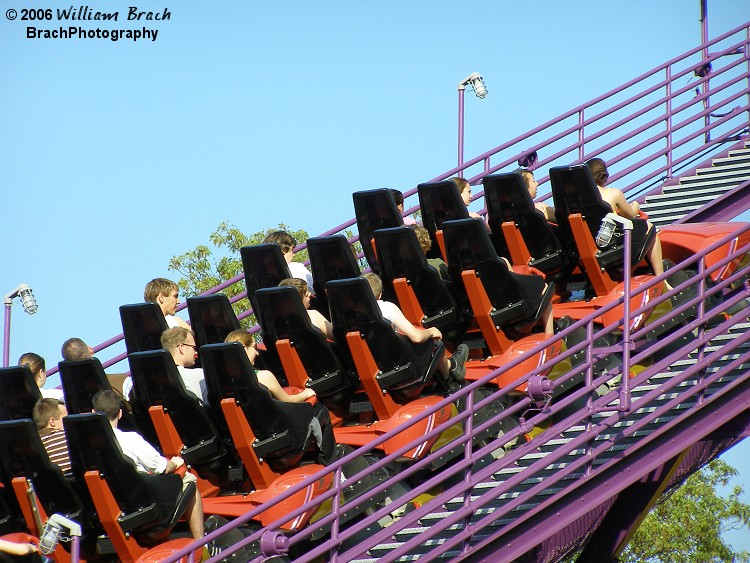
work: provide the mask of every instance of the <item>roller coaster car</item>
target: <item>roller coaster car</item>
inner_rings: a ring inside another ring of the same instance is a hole
[[[219,409],[240,456],[253,482],[259,488],[268,487],[257,494],[265,496],[267,500],[323,469],[321,465],[306,462],[317,448],[311,429],[314,425],[315,413],[313,409],[314,398],[303,403],[288,403],[274,399],[266,387],[260,383],[242,345],[237,343],[207,345],[201,348],[205,364],[205,373],[212,407]],[[333,481],[333,474],[327,474],[279,505],[272,508],[274,518],[282,516],[331,488]],[[343,491],[345,499],[362,497],[385,476],[379,473],[367,479],[347,484]],[[326,507],[316,510],[311,510],[284,524],[281,529],[298,529],[326,513]],[[369,495],[343,514],[341,521],[351,518],[382,500],[379,496]],[[271,520],[264,511],[261,515],[263,524]]]
[[[176,552],[193,541],[187,538],[166,541],[178,519],[194,500],[194,484],[181,493],[182,484],[179,476],[149,476],[137,474],[131,461],[123,457],[114,441],[111,427],[103,414],[67,415],[64,422],[76,480],[65,479],[59,468],[50,462],[33,422],[29,419],[0,423],[0,454],[3,480],[14,491],[32,533],[41,536],[41,524],[54,512],[82,525],[81,553],[86,560],[111,560],[113,546],[119,561],[134,561],[158,543],[161,550]],[[94,417],[100,420],[104,425],[86,428],[83,442],[79,441],[79,432],[70,429],[82,419]],[[71,554],[66,551],[66,544],[60,543],[53,552],[55,561],[71,562]],[[110,453],[120,457],[116,468],[111,462]],[[108,535],[111,543],[98,541],[102,534]],[[87,465],[81,463],[82,458],[97,460]],[[100,475],[98,466],[108,468]],[[109,433],[109,439],[101,434],[99,430]],[[105,453],[106,445],[113,446]]]
[[[442,279],[440,273],[428,263],[413,230],[407,227],[388,228],[375,231],[375,240],[380,259],[384,298],[398,303],[406,318],[416,326],[421,326],[425,328],[436,327],[442,332],[444,341],[460,340],[470,322],[465,312],[460,306],[452,289],[452,282]],[[449,336],[449,331],[456,331],[455,335]]]
[[[380,266],[376,251],[373,244],[373,237],[376,230],[395,227],[404,225],[403,218],[399,213],[389,189],[377,189],[352,193],[360,243],[371,270],[376,273],[380,273]]]
[[[519,172],[486,176],[483,180],[488,221],[491,231],[491,239],[498,254],[507,259],[516,266],[527,265],[542,272],[547,280],[554,281],[559,292],[564,287],[571,273],[577,266],[578,256],[560,242],[557,233],[557,227],[547,221],[543,213],[536,208],[523,179]]]
[[[473,312],[491,358],[483,363],[468,362],[466,379],[473,380],[479,379],[492,370],[502,366],[548,339],[546,335],[537,333],[532,334],[532,330],[541,320],[551,303],[555,285],[551,282],[546,285],[543,276],[519,274],[511,271],[495,251],[483,222],[479,219],[470,218],[446,222],[442,225],[451,278],[456,282],[459,298]],[[526,359],[523,363],[499,376],[497,384],[503,387],[517,380],[539,365],[560,354],[563,349],[563,342],[559,341],[543,351]],[[569,362],[559,368],[565,371],[571,367]]]
[[[423,183],[418,186],[418,194],[423,225],[428,230],[433,245],[427,254],[427,258],[441,258],[448,262],[442,227],[443,223],[447,221],[465,219],[469,218],[468,210],[462,199],[457,185],[451,179],[435,183]]]
[[[58,367],[67,410],[68,414],[76,414],[92,412],[93,408],[92,399],[97,392],[104,390],[112,390],[113,388],[98,358],[88,358],[80,360],[62,361],[58,363]],[[125,430],[137,430],[136,422],[126,403],[122,402],[123,415],[118,426]]]
[[[162,334],[168,327],[162,311],[156,303],[123,304],[119,309],[127,353],[161,349],[160,339]]]
[[[372,421],[371,415],[362,420],[362,402],[358,400],[356,409],[350,409],[352,398],[361,385],[348,351],[338,354],[334,350],[334,346],[311,323],[297,292],[289,287],[259,290],[256,294],[261,308],[261,324],[268,348],[275,347],[286,370],[290,383],[298,388],[309,387],[316,391],[317,399],[327,405],[332,413],[343,420],[336,420],[334,431],[337,442],[356,447],[367,443],[409,419],[424,409],[427,402],[417,398],[418,403],[392,407],[392,414],[383,398],[383,391],[378,391],[369,410],[375,409],[380,420]],[[386,442],[378,448],[388,454],[428,432],[439,418],[433,418]],[[429,447],[412,449],[403,459],[413,459],[429,452]]]
[[[436,369],[444,354],[444,345],[431,340],[420,344],[414,344],[406,337],[395,332],[388,321],[384,320],[368,282],[362,278],[330,281],[327,287],[335,339],[339,346],[349,350],[363,387],[380,422],[374,427],[380,434],[400,424],[403,419],[411,417],[440,402],[442,397],[421,395],[436,385],[442,395],[451,390]],[[453,417],[457,412],[453,406],[446,406],[416,425],[384,445],[385,452],[389,453]],[[372,438],[371,432],[342,429],[337,430],[337,439],[352,444],[365,443]],[[436,436],[402,455],[402,459],[416,459],[427,453],[437,441]]]
[[[240,324],[226,295],[217,293],[217,294],[189,297],[186,302],[189,315],[191,328],[195,334],[195,340],[198,347],[208,344],[223,342],[227,335],[233,331],[241,328]]]
[[[360,273],[359,264],[353,253],[349,242],[342,234],[324,237],[316,237],[308,239],[307,244],[308,255],[310,260],[310,268],[313,275],[314,287],[320,311],[327,317],[329,309],[326,290],[326,285],[328,281],[358,277]]]
[[[105,532],[90,509],[91,500],[86,489],[77,482],[66,478],[58,466],[50,461],[34,423],[29,418],[10,421],[0,422],[0,480],[4,489],[14,496],[10,500],[21,513],[25,529],[38,537],[42,536],[42,527],[50,514],[58,513],[80,524],[82,528],[81,554],[87,559],[95,559],[97,555],[97,537]],[[54,552],[54,560],[60,562],[71,562],[70,543],[59,543]]]
[[[25,418],[31,418],[34,405],[42,397],[39,389],[29,368],[25,365],[0,368],[0,420],[13,420]]]
[[[194,469],[199,477],[198,486],[204,496],[213,494],[220,488],[225,488],[242,481],[242,471],[233,444],[225,434],[220,433],[210,410],[205,408],[200,399],[186,390],[172,356],[165,349],[131,354],[129,360],[133,382],[132,404],[137,411],[148,413],[155,429],[162,452],[167,457],[178,456],[183,458],[186,464]]]
[[[255,293],[259,308],[258,316],[266,348],[275,374],[282,370],[291,386],[303,389],[308,387],[314,390],[318,401],[322,402],[335,416],[349,419],[352,396],[361,387],[349,357],[337,353],[335,344],[330,342],[313,326],[296,289],[288,286],[260,289]]]
[[[746,223],[726,222],[711,222],[713,223],[684,224],[661,227],[659,233],[664,257],[676,263],[688,258],[741,228]],[[750,231],[746,231],[732,239],[729,243],[724,244],[708,254],[705,259],[705,268],[710,268],[719,261],[738,249],[750,244]],[[732,275],[734,271],[743,266],[750,260],[750,256],[746,253],[711,273],[711,278],[714,282],[718,282]]]
[[[568,315],[575,319],[580,319],[595,310],[623,296],[625,287],[622,279],[624,254],[623,235],[620,224],[611,241],[605,248],[598,248],[595,239],[602,222],[608,213],[612,212],[611,206],[603,201],[589,170],[585,165],[550,168],[550,176],[557,220],[560,228],[560,239],[570,255],[576,254],[581,258],[579,263],[588,281],[587,295],[593,293],[592,299],[562,303],[556,306],[556,314]],[[641,262],[655,242],[655,229],[648,230],[645,219],[635,219],[631,242],[631,253],[633,267]],[[635,309],[644,306],[663,293],[663,285],[657,285],[632,297],[631,308]],[[632,330],[639,329],[651,320],[665,313],[671,306],[668,301],[660,310],[650,309],[633,319]],[[619,307],[602,316],[603,325],[621,321],[623,310]],[[631,278],[630,283],[633,291],[653,278],[649,275],[636,275]]]

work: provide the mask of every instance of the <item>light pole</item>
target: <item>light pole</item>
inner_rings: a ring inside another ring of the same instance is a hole
[[[470,84],[477,97],[481,99],[485,98],[488,92],[483,80],[482,76],[475,72],[473,72],[458,84],[458,100],[459,104],[458,113],[458,167],[463,166],[464,136],[464,91],[466,86]],[[463,175],[461,170],[460,174]]]
[[[37,312],[38,306],[34,297],[32,289],[26,284],[21,284],[4,296],[5,313],[4,316],[4,332],[3,367],[9,366],[10,321],[11,313],[11,306],[12,302],[15,297],[20,297],[22,306],[27,313],[31,315]]]

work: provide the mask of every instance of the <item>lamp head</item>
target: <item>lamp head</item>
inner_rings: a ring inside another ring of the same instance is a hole
[[[463,90],[467,85],[471,85],[471,86],[477,97],[481,99],[485,98],[488,92],[482,77],[479,73],[473,72],[459,84],[458,89]]]
[[[22,306],[27,313],[31,315],[37,312],[38,308],[33,292],[32,288],[26,284],[21,284],[4,296],[4,304],[9,307],[15,297],[20,297]]]

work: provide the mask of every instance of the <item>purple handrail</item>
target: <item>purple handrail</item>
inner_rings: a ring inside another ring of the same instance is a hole
[[[454,496],[461,496],[461,490],[469,490],[483,479],[487,479],[491,474],[497,471],[498,467],[492,466],[484,470],[471,475],[468,481],[466,480],[460,485],[456,485],[420,509],[402,519],[403,525],[407,526],[426,514],[429,510],[441,505]],[[652,391],[644,397],[642,397],[634,404],[634,408],[641,408],[649,398],[659,396],[670,389],[674,389],[691,376],[704,368],[704,364],[699,364],[692,368],[674,376],[667,384],[663,384],[659,389]],[[471,448],[468,441],[466,448],[468,459],[449,472],[445,472],[436,479],[443,479],[446,473],[454,473],[468,468],[473,461],[495,449],[509,440],[517,436],[520,432],[516,431],[493,443],[472,453]],[[481,504],[475,499],[469,508],[457,511],[451,516],[445,519],[438,525],[432,526],[436,532],[447,527],[453,522],[457,522],[468,517],[470,511],[476,510]],[[674,360],[671,356],[641,373],[638,377],[634,378],[632,382],[634,388],[646,381]],[[689,266],[702,261],[706,255],[738,234],[738,231],[698,253],[679,265],[681,267]],[[592,439],[590,434],[574,440],[564,451],[556,452],[545,458],[544,462],[540,461],[536,465],[544,463],[545,466],[556,459],[561,458],[578,445]],[[338,540],[349,537],[372,521],[383,516],[386,509],[381,509],[367,519],[341,533]],[[612,400],[612,393],[593,402],[592,406],[596,411],[611,412],[618,412],[619,406],[609,406]],[[707,332],[701,340],[707,342],[713,337],[726,331],[728,326],[736,323],[738,318],[748,313],[739,313],[736,317]],[[748,252],[749,248],[742,248],[715,264],[710,268],[706,269],[706,275],[721,268],[726,264]],[[541,418],[548,418],[553,413],[558,411],[577,399],[575,395],[551,407],[547,412],[529,421],[529,423],[537,422]],[[722,355],[728,350],[733,350],[750,338],[750,333],[736,340],[725,348],[723,352],[719,350],[706,357],[706,362],[710,362],[716,359],[717,355]],[[301,557],[299,561],[309,561],[335,547],[329,542],[313,550]],[[512,452],[494,464],[506,467],[519,458],[527,449],[521,448],[518,452]],[[550,430],[547,435],[559,435],[559,430],[575,421],[582,415],[587,416],[586,412],[573,415]],[[517,405],[513,408],[503,412],[499,416],[478,428],[480,430],[519,411],[524,405],[522,400],[521,406]],[[606,374],[593,381],[583,390],[574,395],[589,394],[604,380],[611,378],[613,374]],[[664,342],[668,343],[677,340],[685,333],[693,330],[695,324],[703,323],[703,319],[697,319]],[[387,530],[374,534],[368,544],[385,539],[393,533],[393,526]],[[512,478],[494,492],[499,494],[501,490],[510,490],[518,480],[525,478],[520,475],[516,478]],[[725,370],[704,379],[700,386],[702,391],[709,385],[717,380]],[[670,403],[665,407],[656,408],[649,416],[649,420],[669,411],[674,406]],[[726,285],[747,276],[749,268],[735,273],[735,275],[723,284]],[[424,536],[419,540],[412,540],[412,544],[408,542],[403,546],[403,550],[397,550],[392,554],[393,558],[405,553],[411,548],[414,541],[424,541]],[[461,392],[467,394],[498,374],[491,374],[483,381],[475,383]],[[348,559],[357,555],[356,551],[361,553],[368,547],[361,547],[339,555],[344,559]],[[728,304],[738,303],[745,299],[750,292],[746,288],[744,292],[730,300]],[[414,492],[426,490],[435,485],[435,479],[425,483]],[[694,306],[703,301],[704,296],[700,295],[685,305]],[[254,510],[238,521],[245,521],[249,518],[258,514],[259,510]],[[561,474],[557,480],[561,479],[575,470],[575,466],[571,466],[572,468]],[[513,503],[519,504],[529,497],[526,492]],[[609,426],[599,423],[593,433],[601,433],[602,429]],[[511,508],[504,508],[491,518],[496,519]],[[673,354],[680,357],[685,357],[686,349],[677,351]],[[345,459],[335,465],[330,469],[336,469],[349,460]],[[390,483],[386,483],[382,487],[378,487],[372,494],[385,489]],[[613,415],[609,418],[614,421],[619,420],[620,415]],[[258,534],[254,535],[246,540],[245,544],[253,540]],[[746,361],[750,353],[745,352],[742,357]],[[589,323],[591,319],[586,319],[576,324]],[[491,398],[476,405],[480,407],[488,402]],[[419,466],[426,464],[430,459],[420,461]],[[633,316],[640,314],[641,310],[632,311]],[[390,435],[385,435],[377,442],[387,439]],[[690,343],[682,348],[689,348],[696,343]],[[296,488],[287,492],[291,494],[300,489]],[[304,536],[310,533],[309,530],[298,535]],[[498,391],[499,395],[509,390],[505,389]],[[280,495],[279,500],[285,498],[288,494]],[[288,515],[284,518],[293,517],[295,513]],[[750,226],[746,226],[742,231],[747,231]],[[476,521],[472,526],[476,531]],[[637,355],[632,361],[638,361]],[[336,537],[330,542],[337,542]],[[387,457],[381,464],[389,460]],[[452,543],[459,542],[455,538]],[[539,442],[533,447],[539,447]],[[568,330],[575,330],[575,326]],[[291,541],[295,543],[295,537]],[[408,449],[411,445],[404,447]],[[690,393],[697,393],[697,390]],[[390,560],[391,556],[385,559]],[[640,287],[638,291],[643,291]],[[438,550],[434,555],[442,550]],[[632,336],[636,338],[637,334]]]
[[[707,394],[709,388],[742,362],[750,360],[750,353],[740,348],[750,337],[749,331],[713,353],[702,353],[699,362],[636,399],[631,392],[690,351],[702,349],[713,337],[724,334],[748,312],[746,305],[742,313],[707,330],[701,318],[694,319],[657,344],[658,348],[672,343],[697,328],[699,336],[629,380],[629,367],[653,353],[656,348],[639,349],[648,328],[630,334],[620,352],[625,354],[622,386],[603,397],[595,398],[594,390],[618,374],[605,373],[596,377],[593,371],[596,352],[585,341],[565,352],[564,359],[586,348],[586,361],[554,382],[555,386],[585,372],[584,387],[526,420],[525,424],[482,447],[474,447],[472,436],[514,416],[520,416],[534,401],[525,398],[475,428],[468,411],[429,433],[434,435],[457,421],[465,421],[469,430],[465,436],[440,451],[457,445],[463,448],[464,460],[414,489],[411,494],[423,493],[450,475],[463,475],[463,479],[386,530],[371,535],[363,544],[339,554],[339,544],[390,512],[385,506],[343,531],[334,525],[332,538],[298,558],[302,562],[326,555],[344,560],[364,555],[372,546],[391,537],[395,529],[407,528],[455,497],[461,497],[463,506],[431,528],[429,534],[411,539],[385,557],[389,561],[407,554],[429,537],[459,523],[464,529],[430,553],[431,557],[455,548],[465,555],[497,539],[497,534],[471,545],[471,535],[509,514],[511,509],[529,501],[543,484],[532,487],[490,515],[472,518],[474,511],[522,482],[529,474],[567,456],[578,447],[585,447],[594,457],[606,449],[605,445],[593,446],[594,439],[635,411],[647,406],[667,392],[679,390],[678,396],[655,409],[620,434],[625,437],[697,395],[705,405],[719,400],[738,382]],[[474,184],[485,175],[503,169],[531,150],[552,152],[539,160],[539,165],[550,165],[567,156],[567,165],[597,154],[606,155],[610,163],[627,163],[611,179],[629,178],[636,170],[641,176],[629,182],[624,191],[634,189],[666,172],[670,178],[674,169],[708,148],[704,145],[694,149],[690,144],[703,135],[715,150],[748,128],[748,120],[737,119],[746,112],[750,115],[750,102],[715,120],[711,114],[746,95],[750,101],[750,26],[744,24],[552,120],[430,180],[442,180],[482,162],[482,172],[469,179]],[[727,237],[678,265],[671,273],[697,263],[700,273],[658,299],[657,303],[693,284],[701,286],[697,296],[673,310],[666,320],[694,307],[704,311],[707,295],[719,293],[750,274],[748,265],[717,286],[705,290],[703,279],[749,250],[743,247],[710,268],[705,268],[705,255],[732,237]],[[473,488],[556,436],[578,423],[585,425],[585,432],[484,495],[467,502]],[[554,424],[545,434],[473,473],[473,463],[522,435],[532,425],[542,422],[583,397],[589,407]],[[706,86],[709,78],[715,83],[709,88],[686,102],[677,101],[696,85],[679,86],[674,82],[709,62],[717,66],[697,83]],[[585,465],[588,476],[599,474],[616,460],[594,468],[587,455],[545,480],[544,487],[562,481]],[[584,326],[589,340],[616,329],[615,325],[594,330],[593,321],[605,308],[550,339],[551,343]],[[738,358],[704,376],[686,392],[680,386],[727,353],[734,350]],[[471,393],[523,360],[519,358],[461,390],[457,395],[471,398]],[[393,483],[428,466],[435,454],[430,455],[371,492],[378,495]],[[333,523],[346,505],[338,506],[339,481],[335,487],[312,504],[335,498],[333,513],[316,524]],[[344,464],[395,435],[394,430],[315,476],[340,469]],[[665,112],[613,139],[608,136],[663,105]],[[643,89],[629,98],[586,118],[600,105],[642,83]],[[578,123],[520,150],[538,135],[554,129],[573,117]],[[709,48],[743,31],[744,39],[709,55]],[[745,306],[750,290],[746,285],[724,304]],[[473,405],[478,410],[511,390],[518,382]],[[521,525],[547,505],[543,502],[533,511],[518,518],[508,529]],[[214,293],[245,279],[242,274],[204,293]],[[639,135],[663,123],[665,129],[641,142]],[[356,223],[353,219],[325,232],[325,236],[341,232]],[[633,108],[629,115],[606,125],[606,120],[625,108]],[[525,381],[545,371],[556,358],[535,369],[521,380]],[[307,486],[303,482],[278,496],[276,503]],[[420,420],[451,401],[447,398],[414,419]],[[304,530],[291,538],[292,546],[309,536],[313,529]],[[668,277],[666,273],[634,291],[633,296]],[[260,514],[264,506],[250,511],[235,522],[244,522]],[[625,312],[626,326],[647,307]],[[663,89],[665,96],[638,104],[642,98]],[[661,142],[652,152],[631,163],[628,159]],[[681,117],[698,104],[701,109],[673,124],[673,117],[679,113]],[[512,155],[491,166],[491,158],[508,150]],[[94,348],[98,351],[122,340],[122,334]],[[661,427],[655,435],[679,424],[687,414]],[[743,58],[720,67],[723,57],[737,54]],[[397,452],[377,462],[379,468],[401,455]],[[233,549],[259,539],[262,531],[252,535]],[[558,148],[557,143],[574,134],[576,141]],[[649,170],[645,167],[666,156],[665,164]],[[307,510],[308,505],[284,516],[284,521]],[[665,78],[655,84],[648,81],[663,71]],[[698,63],[687,60],[698,52],[704,54]],[[186,549],[166,561],[174,561],[191,551]],[[731,74],[745,61],[748,71]],[[232,298],[234,303],[246,296],[244,292]],[[416,188],[404,192],[407,198],[416,193]],[[407,215],[419,209],[413,205],[405,211]],[[238,315],[243,318],[253,313],[250,309]],[[541,351],[546,345],[539,345],[529,353]],[[602,143],[587,151],[594,140]],[[415,445],[410,444],[400,450],[401,454]],[[120,361],[122,354],[105,365]],[[527,539],[525,545],[540,538]],[[677,71],[679,64],[689,65]]]

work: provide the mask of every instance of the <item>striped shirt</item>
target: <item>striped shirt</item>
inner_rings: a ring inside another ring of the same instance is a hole
[[[62,429],[45,428],[39,431],[42,443],[47,451],[50,461],[59,466],[66,476],[70,476],[72,472],[67,443],[66,436]]]

